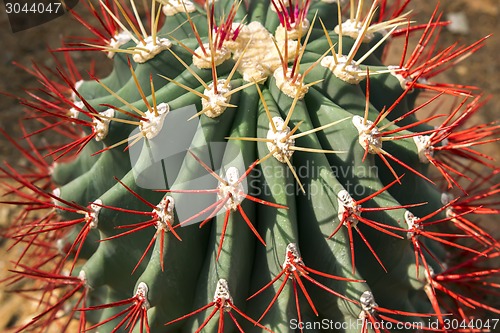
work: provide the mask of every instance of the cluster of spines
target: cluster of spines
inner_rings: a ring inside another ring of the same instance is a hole
[[[204,44],[185,4],[186,18],[197,40],[198,49],[194,50],[172,37],[191,56],[194,64],[198,58],[204,59],[213,82],[209,84],[166,41],[163,53],[169,53],[205,88],[204,92],[163,75],[172,84],[201,99],[203,109],[196,116],[219,116],[237,106],[230,103],[230,96],[248,88],[256,90],[267,121],[268,137],[229,136],[230,141],[253,141],[266,144],[268,151],[238,177],[217,174],[192,152],[193,161],[218,181],[218,188],[201,190],[169,189],[170,193],[216,193],[219,199],[209,207],[183,222],[174,223],[172,215],[173,200],[166,196],[156,206],[123,182],[118,180],[131,196],[152,209],[148,211],[110,206],[97,199],[85,207],[62,198],[59,189],[47,182],[53,171],[46,158],[58,160],[85,154],[87,149],[95,154],[105,154],[128,141],[126,150],[141,139],[150,140],[160,131],[169,107],[160,112],[155,83],[158,79],[148,75],[147,86],[136,73],[139,65],[128,60],[125,70],[129,72],[138,97],[146,108],[142,110],[103,80],[96,80],[98,88],[110,94],[121,106],[105,103],[97,107],[80,91],[81,79],[68,56],[68,68],[50,72],[59,76],[62,81],[53,81],[36,65],[30,70],[43,84],[39,94],[28,91],[31,100],[20,99],[43,126],[39,131],[25,135],[29,148],[23,148],[10,139],[26,158],[41,166],[36,172],[19,173],[8,165],[2,169],[4,176],[18,182],[15,186],[6,184],[7,194],[17,195],[20,199],[8,203],[27,206],[5,234],[26,248],[16,265],[13,280],[30,279],[43,282],[41,289],[46,291],[63,286],[71,286],[63,301],[82,291],[70,315],[130,305],[125,309],[96,323],[91,329],[115,321],[114,332],[120,329],[150,332],[147,315],[150,304],[147,284],[140,282],[131,298],[103,305],[87,306],[83,303],[89,290],[84,269],[77,278],[64,274],[64,265],[71,254],[74,260],[69,267],[71,275],[88,234],[97,227],[100,208],[151,217],[146,221],[116,227],[130,231],[100,239],[106,242],[153,226],[157,230],[133,270],[138,269],[157,238],[161,267],[164,271],[163,248],[165,233],[170,232],[181,242],[176,229],[204,215],[200,227],[223,211],[222,231],[217,248],[216,262],[223,250],[224,233],[236,210],[263,246],[267,244],[241,206],[243,200],[248,199],[273,209],[292,208],[245,194],[238,185],[257,165],[274,158],[288,167],[302,191],[307,192],[291,161],[294,151],[335,155],[348,152],[311,146],[299,147],[295,140],[347,123],[346,117],[307,129],[300,125],[307,119],[296,121],[298,104],[313,94],[301,88],[319,86],[318,91],[324,90],[324,78],[317,73],[329,70],[347,85],[362,83],[365,93],[362,98],[364,114],[352,117],[352,127],[364,152],[362,160],[370,159],[368,154],[376,154],[395,179],[365,198],[353,199],[347,191],[337,193],[339,217],[328,234],[333,238],[342,226],[347,226],[353,278],[356,272],[352,227],[356,230],[382,268],[387,270],[377,253],[357,227],[360,222],[397,239],[407,237],[413,246],[415,257],[415,276],[423,285],[435,313],[429,314],[386,309],[377,305],[371,292],[367,291],[353,299],[312,278],[309,274],[356,283],[364,283],[360,279],[341,277],[306,267],[295,242],[287,242],[282,270],[249,299],[253,299],[284,275],[285,279],[257,321],[244,314],[234,303],[227,280],[218,279],[214,301],[167,324],[172,324],[215,307],[198,329],[202,329],[215,314],[219,311],[218,332],[224,331],[224,313],[228,314],[238,329],[243,330],[231,311],[233,310],[255,325],[267,330],[259,323],[269,311],[289,279],[293,290],[297,316],[301,318],[300,290],[314,315],[318,312],[302,278],[359,308],[364,332],[370,324],[383,319],[399,323],[385,314],[414,317],[433,316],[443,324],[444,308],[469,320],[462,308],[479,308],[498,313],[497,309],[454,291],[447,286],[452,283],[495,287],[489,280],[498,270],[476,268],[477,262],[497,257],[498,242],[466,216],[473,214],[497,214],[497,203],[486,201],[498,192],[495,187],[485,189],[497,171],[487,157],[469,148],[497,140],[499,128],[495,123],[468,127],[466,121],[484,103],[479,96],[470,101],[471,87],[429,83],[428,79],[482,47],[483,40],[464,48],[451,47],[435,53],[435,43],[441,23],[435,12],[429,23],[416,29],[410,28],[405,15],[401,15],[408,1],[388,13],[383,1],[379,15],[391,18],[371,25],[375,15],[377,1],[364,18],[360,17],[363,0],[351,8],[358,33],[347,57],[343,55],[341,46],[345,38],[337,37],[338,53],[334,52],[333,38],[322,23],[322,30],[313,24],[303,32],[310,2],[275,0],[272,4],[284,32],[284,49],[274,40],[281,63],[273,70],[300,89],[293,90],[287,113],[282,119],[259,86],[265,79],[241,84],[233,89],[229,85],[250,44],[245,45],[225,80],[220,78],[217,67],[230,58],[230,52],[217,59],[226,41],[235,41],[243,25],[233,25],[240,3],[233,4],[226,21],[215,24],[216,0],[206,5],[208,42]],[[98,39],[65,46],[58,51],[89,49],[106,51],[111,58],[117,53],[138,55],[134,60],[138,63],[157,57],[161,49],[156,48],[160,9],[152,1],[151,36],[147,34],[132,0],[130,10],[118,1],[100,2],[99,12],[89,3],[89,9],[99,20],[102,30],[84,23]],[[401,169],[430,183],[436,183],[413,167],[414,161],[409,161],[382,148],[384,141],[403,147],[414,140],[419,156],[436,166],[444,178],[447,190],[457,187],[463,192],[459,197],[442,203],[440,207],[420,218],[412,215],[408,209],[423,206],[425,202],[414,202],[366,209],[360,205],[385,193],[402,179]],[[406,63],[404,54],[399,65],[389,69],[363,65],[388,37],[407,36],[419,28],[423,31],[419,44]],[[428,238],[463,251],[474,258],[435,274],[428,261],[441,262],[422,238]],[[398,99],[386,101],[374,120],[369,120],[376,110],[371,105],[370,91],[383,75],[394,75],[400,83]],[[457,95],[465,100],[450,112],[407,123],[419,110],[443,94]],[[41,300],[46,310],[18,330],[48,327],[63,303]],[[442,93],[422,105],[400,114],[402,101],[414,89],[426,89]],[[32,143],[33,134],[54,129],[69,137],[70,143],[59,146],[37,147]],[[362,212],[405,210],[404,223],[393,227],[362,216]],[[140,131],[131,141],[123,136],[118,142],[105,141],[109,125],[119,123],[136,126]],[[460,185],[472,167],[466,164],[473,162],[494,169],[491,175],[479,178],[478,184],[469,189]],[[391,31],[359,57],[364,40],[372,25],[375,31],[389,27]],[[310,35],[324,33],[323,50],[313,49],[307,42]],[[80,225],[68,246],[53,246],[76,225]],[[445,233],[426,229],[445,222],[462,232]],[[122,28],[135,44],[128,48],[116,46]],[[31,256],[45,252],[46,260],[27,266],[24,254],[29,252]],[[300,74],[301,60],[307,63],[307,50],[318,55],[313,64]],[[471,238],[482,246],[479,250],[448,240]],[[434,129],[424,125],[438,118],[446,119]],[[88,148],[94,140],[106,143],[102,149]],[[274,93],[282,93],[276,74],[269,84],[278,86]],[[287,35],[292,29],[299,30],[295,41]],[[43,212],[41,217],[31,218],[33,211]],[[323,61],[330,51],[332,55],[330,62]],[[123,16],[131,31],[118,18]],[[288,44],[295,46],[295,51],[290,54]],[[79,325],[83,331],[85,315]],[[459,273],[469,266],[475,269]],[[440,302],[444,294],[449,301]],[[150,36],[152,47],[146,41]],[[77,20],[84,22],[75,12]]]

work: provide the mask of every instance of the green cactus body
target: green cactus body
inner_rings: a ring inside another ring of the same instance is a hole
[[[441,62],[444,67],[475,51],[482,43],[444,54],[433,50],[429,40],[438,24],[434,17],[426,27],[410,30],[405,6],[390,9],[384,0],[369,5],[360,0],[346,11],[352,16],[339,26],[342,9],[339,1],[252,0],[245,3],[221,0],[201,4],[188,1],[152,1],[150,27],[143,27],[134,3],[115,0],[96,4],[115,29],[113,37],[94,48],[106,52],[113,70],[107,78],[74,82],[61,74],[73,99],[61,93],[52,95],[59,104],[26,103],[53,123],[75,130],[85,139],[48,151],[49,155],[64,157],[51,168],[50,183],[45,188],[9,167],[1,169],[29,193],[26,213],[34,206],[57,211],[45,220],[23,218],[5,234],[29,243],[28,253],[35,255],[44,249],[42,243],[58,243],[60,248],[46,247],[63,260],[33,265],[27,255],[15,272],[47,289],[64,285],[71,290],[69,318],[80,319],[79,333],[90,328],[100,332],[289,332],[296,331],[381,332],[375,325],[388,322],[387,331],[427,329],[445,330],[449,317],[468,323],[483,310],[500,314],[483,296],[496,287],[487,281],[499,272],[474,265],[498,256],[498,241],[467,216],[477,212],[496,213],[487,203],[474,205],[474,194],[459,190],[457,199],[444,201],[440,185],[462,189],[468,162],[492,168],[492,176],[480,176],[481,186],[471,187],[485,199],[496,195],[496,188],[485,192],[497,169],[469,147],[498,139],[497,125],[469,126],[463,122],[483,102],[458,88],[441,89],[426,82],[433,72],[414,68]],[[383,65],[382,54],[389,41],[404,43],[405,33],[423,34],[420,52],[415,50],[404,65]],[[440,116],[420,117],[418,112],[441,97],[438,92],[463,98],[462,105]],[[41,314],[17,331],[35,331],[53,325],[64,303],[48,301]],[[468,286],[479,283],[482,296],[460,288],[461,276]],[[427,102],[417,103],[416,95],[423,89],[436,93]],[[441,180],[430,174],[431,167],[437,167]],[[456,264],[456,255],[463,256],[463,264]]]

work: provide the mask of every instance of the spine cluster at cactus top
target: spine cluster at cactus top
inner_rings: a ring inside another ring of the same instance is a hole
[[[34,75],[40,86],[19,99],[27,115],[20,129],[25,142],[6,136],[30,163],[25,167],[1,166],[4,202],[23,208],[1,235],[10,239],[21,255],[5,281],[14,292],[35,292],[39,312],[13,332],[126,332],[133,333],[194,332],[394,332],[401,331],[476,332],[494,331],[500,308],[496,305],[499,243],[479,216],[498,214],[498,168],[493,160],[475,147],[500,140],[500,126],[495,123],[477,124],[470,120],[487,100],[474,87],[435,81],[437,75],[481,49],[487,37],[469,46],[441,45],[438,34],[445,25],[438,7],[427,22],[415,22],[408,1],[272,0],[220,1],[156,0],[140,5],[132,0],[83,1],[72,16],[89,30],[91,37],[65,39],[56,54],[65,56],[55,69],[36,65],[24,69]],[[74,52],[99,52],[112,70],[106,77],[95,77],[71,59]],[[397,63],[387,63],[385,56],[390,45],[397,43],[403,51]]]

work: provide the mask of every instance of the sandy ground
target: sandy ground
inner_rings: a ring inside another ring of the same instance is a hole
[[[1,6],[0,19],[0,63],[0,91],[21,96],[23,88],[36,86],[30,75],[12,64],[13,61],[29,66],[31,61],[51,67],[55,62],[46,51],[47,46],[57,48],[62,35],[81,35],[86,33],[82,27],[67,15],[38,27],[14,34],[10,32],[7,18]],[[487,42],[487,46],[461,64],[453,68],[445,74],[444,81],[480,86],[485,95],[491,95],[492,99],[483,109],[476,121],[486,122],[498,119],[500,102],[500,62],[498,58],[500,51],[500,35],[493,35]],[[496,0],[467,1],[463,0],[441,0],[441,8],[445,14],[464,11],[471,29],[467,34],[459,35],[444,30],[441,37],[441,45],[447,46],[457,40],[464,45],[468,45],[489,34],[500,30],[500,22],[498,18],[500,11],[500,2]],[[25,320],[33,310],[33,306],[27,306],[25,300],[0,292],[0,331],[5,332],[5,328]],[[0,126],[15,137],[19,135],[17,123],[22,114],[21,108],[14,99],[0,95]],[[414,10],[415,20],[422,23],[427,21],[434,8],[434,1],[422,0],[414,0],[411,6]],[[0,160],[9,162],[14,165],[26,163],[4,138],[0,136]],[[6,254],[6,243],[0,238],[0,280],[5,276],[9,259],[15,259],[18,253],[11,251]],[[0,225],[5,225],[13,215],[13,208],[0,205]],[[89,63],[92,54],[75,54],[76,62]],[[98,61],[97,72],[105,75],[108,65],[105,61]],[[490,145],[486,150],[491,156],[498,156],[498,145]],[[84,71],[89,67],[83,67]]]

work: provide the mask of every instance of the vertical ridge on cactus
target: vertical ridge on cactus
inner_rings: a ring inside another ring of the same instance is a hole
[[[63,53],[65,63],[56,60],[57,68],[19,66],[34,76],[41,86],[17,98],[26,108],[27,118],[19,126],[24,143],[0,131],[32,165],[19,170],[7,164],[0,168],[0,180],[6,196],[0,203],[19,206],[20,212],[2,233],[21,253],[4,282],[12,291],[38,301],[38,313],[15,332],[71,332],[70,323],[78,320],[77,331],[145,333],[180,332],[396,332],[399,324],[416,331],[463,332],[491,332],[495,328],[472,326],[500,312],[500,307],[490,300],[498,295],[499,241],[478,218],[499,213],[498,164],[475,147],[499,141],[500,124],[472,124],[471,119],[488,100],[466,83],[436,82],[438,74],[471,56],[486,44],[487,36],[468,46],[440,46],[439,37],[443,23],[438,6],[427,23],[413,22],[409,1],[319,0],[258,0],[166,1],[102,0],[83,3],[93,20],[89,21],[72,9],[73,18],[87,29],[92,37],[70,37],[54,52]],[[83,80],[80,66],[71,56],[78,51],[100,52],[112,70],[108,76]],[[387,64],[384,53],[395,42],[403,47],[397,64]],[[65,140],[52,144],[39,143],[39,133],[61,133]],[[444,98],[454,99],[453,108],[442,107]],[[466,326],[449,327],[448,320],[458,320]],[[26,122],[39,124],[33,132],[27,132]],[[419,40],[411,51],[409,37]]]

